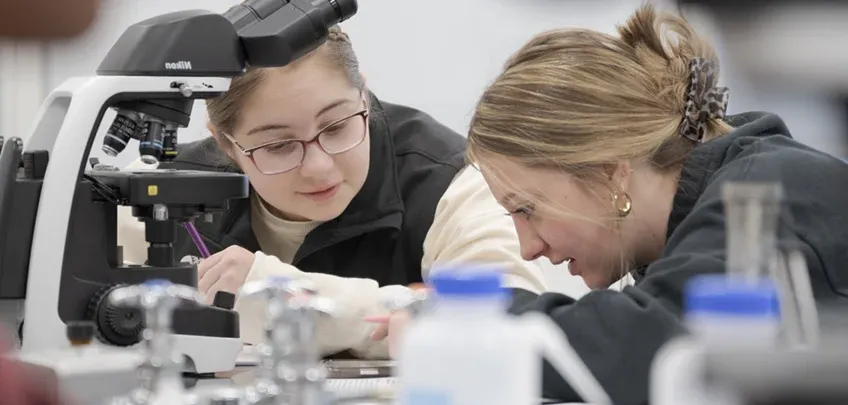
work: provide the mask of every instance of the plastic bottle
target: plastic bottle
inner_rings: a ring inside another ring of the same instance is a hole
[[[684,292],[684,320],[692,335],[675,339],[663,346],[655,358],[651,372],[650,385],[651,405],[708,405],[738,403],[734,393],[706,383],[703,372],[703,362],[704,354],[708,348],[736,350],[765,350],[778,344],[781,330],[778,289],[770,278],[754,278],[728,274],[699,275],[688,282]]]
[[[778,291],[771,279],[764,277],[753,279],[744,279],[722,274],[697,276],[687,284],[684,298],[685,318],[688,328],[701,343],[712,346],[732,347],[751,346],[759,348],[776,345],[780,336],[781,324]]]
[[[501,286],[500,272],[487,269],[454,269],[436,272],[429,281],[434,291],[433,304],[410,324],[399,344],[398,369],[398,403],[402,405],[537,405],[541,398],[541,361],[543,354],[586,401],[595,404],[609,404],[609,398],[568,343],[564,334],[545,315],[529,314],[518,317],[508,315],[505,310],[511,296]]]

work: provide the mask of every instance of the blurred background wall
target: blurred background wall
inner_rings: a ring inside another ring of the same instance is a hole
[[[472,109],[483,88],[495,77],[506,58],[532,36],[543,30],[560,27],[582,27],[613,33],[616,23],[622,23],[643,0],[433,0],[426,2],[387,0],[360,0],[360,13],[342,26],[352,38],[369,87],[384,100],[418,107],[459,132],[465,134]],[[93,74],[101,59],[128,25],[152,16],[176,10],[199,8],[222,12],[239,1],[233,0],[106,0],[95,26],[76,39],[45,44],[32,42],[0,42],[0,135],[26,137],[42,100],[51,90],[69,77]],[[847,134],[844,103],[834,102],[820,91],[796,84],[762,83],[737,71],[731,58],[723,58],[723,82],[732,89],[730,111],[765,110],[781,114],[798,140],[841,157],[848,157],[843,134]],[[569,275],[564,267],[556,268],[545,261],[545,267],[558,290],[578,296],[587,291],[582,281]],[[200,102],[195,108],[192,125],[179,134],[183,142],[208,136],[205,129],[206,113]],[[723,50],[722,39],[711,19],[694,11],[686,15]],[[137,157],[136,151],[129,148],[112,163],[123,166]],[[675,7],[664,1],[654,1],[660,8]],[[103,122],[109,123],[114,115],[108,115]],[[104,160],[98,149],[92,153]]]

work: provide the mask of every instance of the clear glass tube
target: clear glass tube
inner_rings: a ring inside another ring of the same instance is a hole
[[[760,277],[771,275],[770,266],[777,252],[777,230],[783,193],[782,184],[774,182],[732,182],[723,185],[722,192],[725,214],[727,242],[727,273],[731,276],[738,276],[748,280],[755,280]]]

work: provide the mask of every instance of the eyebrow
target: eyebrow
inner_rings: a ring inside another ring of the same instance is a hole
[[[250,135],[261,132],[272,130],[287,129],[291,127],[288,125],[276,123],[271,124],[266,124],[255,127],[248,131],[246,135]],[[340,106],[345,104],[352,103],[352,100],[348,99],[338,99],[329,104],[324,107],[317,113],[315,117],[319,117],[328,112]]]
[[[514,199],[516,199],[516,194],[510,192],[505,195],[505,196],[501,198],[500,203],[503,206],[510,206],[513,202]]]

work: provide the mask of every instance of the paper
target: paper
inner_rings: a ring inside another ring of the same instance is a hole
[[[328,379],[325,384],[326,388],[331,391],[339,393],[345,393],[369,391],[392,391],[396,386],[397,382],[397,378],[393,377],[385,377],[383,378],[366,378],[344,379]]]

